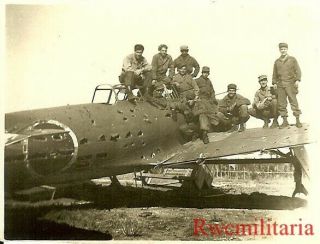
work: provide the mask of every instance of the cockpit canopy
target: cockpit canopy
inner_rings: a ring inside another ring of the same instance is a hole
[[[105,84],[101,84],[97,86],[96,85],[92,99],[91,103],[102,103],[111,105],[117,102],[118,101],[122,101],[127,100],[127,95],[125,91],[125,86],[120,84],[115,85]],[[138,92],[138,88],[133,91],[136,94]]]
[[[111,105],[114,104],[119,101],[123,101],[128,99],[127,97],[126,90],[125,86],[121,84],[112,85],[108,84],[101,84],[97,86],[96,85],[92,99],[91,103],[99,103]],[[164,89],[162,92],[162,96],[168,100],[176,99],[179,96],[177,92],[173,89]],[[141,95],[140,90],[137,88],[132,90],[133,94],[138,97],[142,96]]]

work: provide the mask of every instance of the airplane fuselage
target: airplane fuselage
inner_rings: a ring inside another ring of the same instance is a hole
[[[126,101],[120,101],[113,105],[91,103],[87,104],[67,106],[10,113],[6,114],[5,119],[6,132],[17,134],[28,134],[28,132],[52,130],[61,130],[62,133],[37,135],[11,145],[5,151],[5,183],[7,189],[17,189],[24,188],[39,184],[54,184],[121,174],[138,170],[150,163],[160,162],[174,152],[183,142],[179,132],[179,127],[184,120],[180,114],[175,122],[172,118],[171,111],[158,109],[145,102],[140,102],[134,105]]]

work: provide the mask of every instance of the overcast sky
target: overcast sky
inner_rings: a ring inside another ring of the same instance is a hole
[[[258,88],[257,75],[266,74],[271,79],[274,60],[279,56],[278,42],[289,42],[289,54],[296,57],[302,69],[302,79],[299,98],[305,118],[312,116],[312,96],[315,92],[315,87],[319,66],[319,11],[315,1],[302,1],[292,0],[288,1],[210,0],[186,0],[182,1],[162,0],[155,1],[145,0],[115,0],[111,0],[101,4],[88,4],[84,2],[75,4],[25,5],[6,5],[6,69],[5,104],[4,108],[6,112],[38,108],[90,102],[95,85],[102,83],[117,83],[123,59],[126,55],[132,53],[134,44],[141,43],[145,46],[144,55],[150,63],[152,56],[157,53],[158,44],[164,43],[169,46],[168,53],[175,58],[179,55],[179,46],[185,44],[189,46],[189,53],[197,59],[201,66],[210,66],[212,79],[216,92],[225,91],[228,83],[236,83],[240,89],[239,93],[251,99]]]

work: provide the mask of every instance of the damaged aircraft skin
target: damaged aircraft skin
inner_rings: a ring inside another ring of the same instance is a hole
[[[95,90],[92,103],[10,113],[5,115],[5,125],[6,133],[11,136],[7,139],[5,147],[5,191],[11,192],[39,185],[53,185],[98,178],[107,176],[114,178],[113,176],[155,167],[200,168],[206,164],[231,163],[221,157],[256,152],[263,150],[272,150],[279,155],[284,163],[290,162],[295,165],[295,175],[296,186],[295,193],[306,192],[301,180],[302,171],[308,175],[308,168],[303,151],[303,145],[313,142],[307,135],[308,125],[301,128],[291,128],[287,130],[279,130],[249,129],[241,133],[215,133],[209,144],[204,144],[199,140],[185,144],[178,127],[185,121],[181,113],[174,119],[170,110],[157,108],[142,100],[135,105],[127,101],[122,85],[99,85]],[[233,158],[233,163],[280,163],[279,159],[243,161],[236,162]],[[97,94],[103,92],[105,101],[101,103],[95,103]],[[287,147],[291,149],[289,154],[282,154],[278,149]]]
[[[158,109],[146,102],[139,102],[136,106],[125,100],[118,101],[114,104],[100,104],[94,103],[25,111],[6,114],[5,119],[6,132],[19,135],[11,138],[6,144],[5,153],[5,182],[7,189],[17,189],[26,188],[38,184],[50,184],[61,183],[121,174],[138,170],[152,162],[162,161],[167,153],[171,152],[183,142],[179,132],[179,125],[184,121],[181,115],[176,121],[172,119],[171,111]],[[116,91],[110,88],[111,93]]]

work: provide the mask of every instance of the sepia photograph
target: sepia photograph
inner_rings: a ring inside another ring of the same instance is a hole
[[[161,0],[52,1],[28,0],[24,1],[6,1],[0,5],[3,43],[0,50],[3,55],[1,78],[2,123],[1,150],[2,172],[1,241],[13,243],[24,241],[118,241],[274,241],[316,243],[319,239],[319,200],[317,194],[318,179],[319,125],[318,103],[320,55],[320,5],[314,0],[267,1],[257,0]]]

